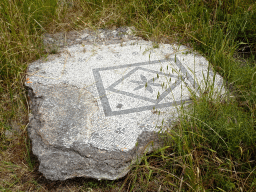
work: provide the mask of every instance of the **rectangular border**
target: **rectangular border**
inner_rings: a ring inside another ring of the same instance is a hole
[[[189,82],[193,85],[196,90],[198,89],[198,85],[197,84],[193,79],[189,72],[187,70],[182,64],[179,60],[178,58],[170,58],[168,59],[158,60],[143,62],[118,66],[99,68],[92,69],[93,73],[96,83],[96,85],[99,95],[105,116],[112,116],[126,114],[143,111],[155,109],[163,108],[176,105],[180,105],[183,103],[190,101],[190,99],[171,102],[160,104],[141,107],[130,109],[120,110],[116,111],[112,111],[111,107],[110,107],[109,103],[102,80],[100,75],[100,71],[112,70],[114,69],[132,67],[148,65],[158,63],[171,61],[175,63],[176,65],[180,70],[182,74],[182,75],[186,75]]]

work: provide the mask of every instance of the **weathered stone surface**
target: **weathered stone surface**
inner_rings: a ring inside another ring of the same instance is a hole
[[[46,178],[53,180],[63,180],[75,177],[87,177],[112,180],[123,177],[129,170],[129,166],[137,160],[146,151],[150,151],[161,144],[157,132],[163,128],[164,122],[170,121],[171,114],[177,114],[180,105],[190,101],[189,89],[199,95],[206,85],[205,80],[212,83],[214,74],[208,66],[206,59],[194,53],[189,53],[187,48],[183,46],[160,44],[158,48],[153,48],[153,43],[137,39],[133,40],[121,37],[118,42],[102,38],[94,43],[88,40],[78,44],[72,43],[67,47],[62,47],[59,53],[37,61],[29,65],[27,72],[27,80],[25,84],[28,88],[28,96],[30,100],[31,115],[28,130],[33,146],[33,152],[38,158],[40,162],[39,171],[43,173]],[[223,95],[225,91],[222,87],[222,78],[217,74],[214,79],[216,89],[221,89]],[[89,39],[96,37],[85,32],[79,36]]]

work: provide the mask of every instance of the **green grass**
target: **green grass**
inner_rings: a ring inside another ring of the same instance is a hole
[[[91,188],[96,191],[114,191],[118,189],[132,191],[256,191],[256,159],[256,132],[255,128],[256,94],[256,4],[254,0],[142,0],[90,0],[86,1],[78,0],[68,0],[62,5],[56,0],[27,0],[21,1],[9,0],[0,2],[0,147],[1,151],[0,160],[0,191],[42,191],[66,189],[72,191],[87,191]],[[180,117],[163,139],[166,146],[151,154],[144,157],[141,164],[133,165],[133,169],[123,180],[115,181],[99,181],[84,179],[75,179],[63,182],[50,182],[43,179],[37,170],[38,164],[36,159],[31,153],[31,148],[26,131],[29,110],[24,85],[26,68],[29,63],[47,54],[43,49],[41,36],[44,32],[53,33],[60,31],[80,30],[86,27],[93,29],[118,27],[121,26],[135,26],[137,35],[152,41],[157,49],[159,43],[172,43],[177,42],[191,47],[206,57],[218,73],[222,75],[227,82],[227,86],[234,97],[220,98],[212,96],[211,88],[199,97],[192,97],[193,101],[188,110],[182,112]],[[14,124],[18,125],[21,131],[14,133],[11,138],[5,137],[5,132]]]

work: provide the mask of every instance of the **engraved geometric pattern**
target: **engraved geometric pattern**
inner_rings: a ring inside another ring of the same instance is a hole
[[[103,109],[105,116],[110,116],[126,114],[148,110],[163,108],[180,104],[188,100],[181,100],[177,101],[171,100],[166,100],[166,96],[167,96],[176,88],[180,85],[182,81],[181,79],[186,76],[187,80],[197,89],[197,85],[190,74],[187,70],[177,58],[175,59],[169,58],[171,59],[159,60],[151,61],[117,66],[93,69],[93,73],[96,83],[96,85]],[[172,62],[178,67],[180,75],[182,76],[182,78],[175,74],[168,74],[161,71],[157,71],[147,66],[155,65],[164,62]],[[102,74],[104,73],[110,73],[116,70],[121,70],[123,69],[128,69],[121,77],[106,86],[105,80]],[[159,79],[172,79],[172,80],[168,88],[164,88],[163,81],[159,81]],[[116,100],[122,100],[121,104]]]

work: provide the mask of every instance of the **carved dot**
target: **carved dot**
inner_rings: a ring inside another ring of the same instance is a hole
[[[122,108],[123,105],[119,103],[116,107],[116,108],[120,108],[118,109]]]

